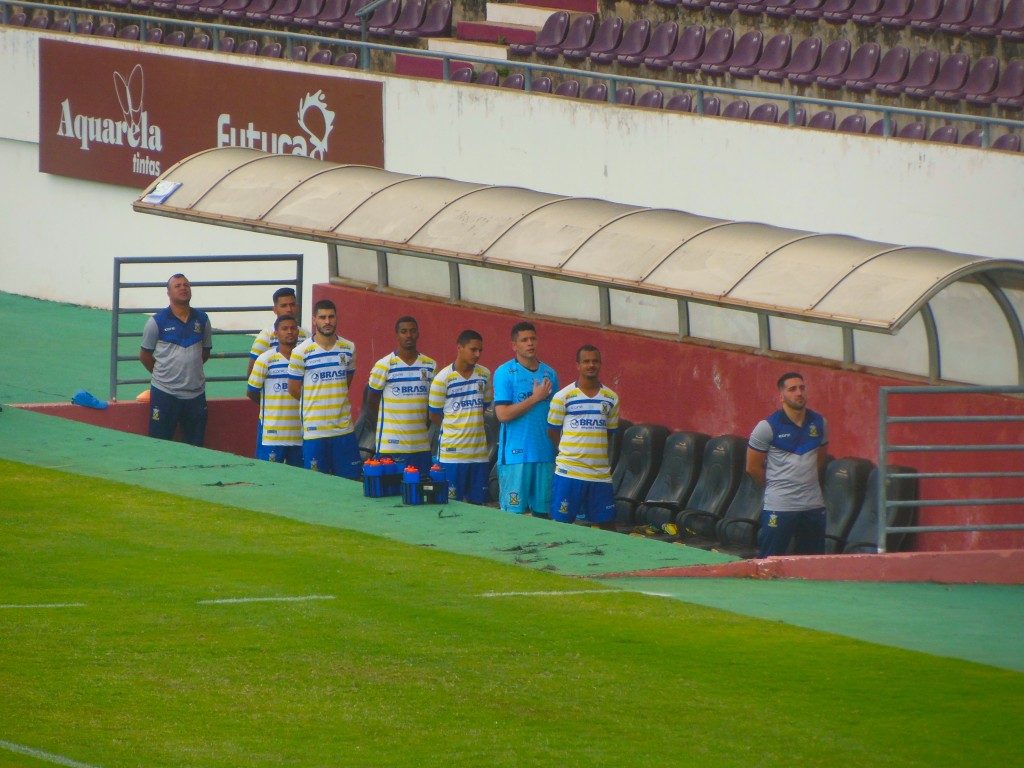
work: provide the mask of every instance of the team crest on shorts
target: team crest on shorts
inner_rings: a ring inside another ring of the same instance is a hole
[[[160,421],[160,412],[159,407],[154,406],[152,409],[151,418],[152,421]]]
[[[317,459],[312,459],[310,463],[310,469],[313,471],[319,471],[318,463]]]
[[[518,492],[510,492],[509,494],[508,501],[510,506],[517,506],[520,504],[520,500]]]
[[[448,488],[448,498],[452,500],[456,499],[456,491],[455,486],[450,484]]]
[[[559,509],[559,514],[565,515],[568,514],[568,499],[563,499],[560,504]]]
[[[769,516],[768,527],[773,528],[778,527],[778,521],[777,514],[771,513]]]

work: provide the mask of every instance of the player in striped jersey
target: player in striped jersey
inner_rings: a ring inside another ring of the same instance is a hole
[[[438,456],[438,461],[444,469],[449,486],[449,498],[484,504],[488,475],[488,449],[484,423],[484,412],[493,399],[490,370],[477,364],[483,349],[482,335],[473,330],[464,330],[457,339],[457,354],[455,362],[441,370],[431,383],[428,406],[431,420],[441,428]]]
[[[548,415],[549,437],[557,447],[556,466],[552,487],[551,518],[561,522],[574,522],[580,513],[589,521],[609,530],[615,530],[615,510],[608,456],[608,441],[610,432],[618,427],[619,400],[617,394],[600,382],[601,354],[593,345],[585,345],[576,352],[578,378],[575,382],[556,393],[552,399]]]
[[[293,398],[300,400],[303,431],[303,464],[307,468],[352,479],[360,479],[361,463],[357,439],[354,433],[348,391],[355,369],[355,347],[352,342],[336,335],[336,307],[330,300],[320,300],[314,307],[314,321],[315,333],[312,339],[296,346],[291,355],[289,369],[289,391]]]
[[[273,312],[277,318],[288,316],[294,318],[299,318],[299,310],[295,290],[290,287],[281,287],[273,293]],[[251,347],[247,375],[251,374],[255,360],[269,349],[278,347],[278,339],[275,329],[277,325],[272,325],[258,333]],[[299,326],[297,343],[301,343],[309,338],[309,332]]]
[[[428,433],[427,403],[430,385],[436,371],[436,361],[418,352],[419,329],[417,321],[409,316],[403,316],[396,321],[397,350],[376,362],[371,371],[368,383],[369,389],[366,403],[367,423],[376,423],[375,450],[378,456],[386,456],[416,466],[425,477],[432,463]]]
[[[247,396],[260,405],[260,414],[256,455],[257,459],[297,466],[302,466],[302,428],[298,402],[289,394],[288,375],[291,354],[298,339],[298,325],[296,319],[287,315],[276,318],[274,329],[278,344],[262,353],[254,362],[248,381]]]

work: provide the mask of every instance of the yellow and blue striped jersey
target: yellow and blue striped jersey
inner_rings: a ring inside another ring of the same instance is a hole
[[[301,405],[303,436],[307,440],[345,435],[353,432],[353,428],[348,390],[348,377],[355,372],[355,346],[351,341],[338,337],[333,349],[324,349],[312,339],[296,346],[291,355],[289,366],[289,378],[303,381]]]
[[[468,377],[464,377],[449,364],[432,380],[429,396],[429,411],[443,415],[438,460],[447,463],[467,463],[487,461],[488,451],[483,412],[493,399],[490,370],[477,364]]]
[[[302,428],[299,404],[288,392],[289,372],[290,361],[275,348],[266,351],[255,360],[248,382],[248,388],[261,394],[260,407],[261,441],[263,445],[302,445]]]
[[[611,477],[608,456],[608,431],[617,428],[619,415],[619,399],[617,394],[603,384],[595,396],[588,396],[574,383],[556,393],[552,398],[548,416],[548,425],[562,429],[556,459],[556,473],[576,479],[595,481],[610,481]]]
[[[381,393],[376,430],[376,453],[381,454],[399,454],[430,451],[427,422],[427,407],[429,387],[436,370],[436,361],[420,353],[411,365],[406,363],[398,356],[392,353],[379,360],[372,368],[368,383],[370,388]]]
[[[250,354],[250,359],[254,360],[269,349],[277,349],[278,345],[278,340],[273,325],[261,331],[255,338],[251,347]],[[297,346],[309,339],[310,335],[308,331],[300,327],[298,330]]]

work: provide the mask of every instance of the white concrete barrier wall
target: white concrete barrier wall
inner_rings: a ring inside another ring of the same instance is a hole
[[[516,185],[564,195],[597,197],[632,204],[679,209],[714,217],[756,221],[819,232],[837,232],[899,244],[925,245],[995,257],[1024,258],[1024,156],[904,141],[839,135],[586,103],[492,89],[390,77],[385,79],[385,157],[388,170],[489,183]],[[327,280],[327,255],[322,245],[135,214],[130,207],[136,190],[38,173],[38,33],[0,27],[0,98],[5,107],[0,113],[0,269],[4,291],[100,307],[110,307],[113,257],[120,256],[304,252],[307,284]],[[261,66],[301,66],[278,62],[260,62]],[[201,303],[214,304],[220,297],[210,296]],[[214,55],[182,51],[176,55]]]

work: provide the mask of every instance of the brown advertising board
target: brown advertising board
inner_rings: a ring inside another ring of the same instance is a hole
[[[40,39],[40,172],[143,188],[181,158],[211,147],[240,146],[282,154],[302,155],[333,162],[384,166],[382,83],[318,74],[319,66],[302,73],[175,55],[141,52],[134,47],[110,47]]]

